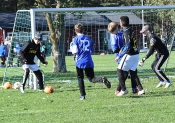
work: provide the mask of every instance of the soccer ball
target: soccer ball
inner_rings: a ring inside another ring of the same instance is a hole
[[[6,82],[3,87],[5,89],[11,89],[12,88],[12,84],[10,82]]]
[[[13,88],[15,89],[19,89],[20,87],[20,82],[15,82]]]
[[[54,90],[53,86],[46,86],[44,90],[45,93],[49,94],[54,92]]]

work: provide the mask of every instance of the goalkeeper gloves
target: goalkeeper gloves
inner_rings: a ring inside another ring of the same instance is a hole
[[[139,61],[138,65],[142,67],[143,66],[146,59],[145,57],[140,60],[142,61]]]

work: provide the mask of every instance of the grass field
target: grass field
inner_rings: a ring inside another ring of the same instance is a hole
[[[22,94],[19,90],[11,89],[6,90],[2,89],[0,91],[0,122],[5,123],[41,123],[39,122],[46,123],[125,123],[175,123],[175,104],[174,102],[175,98],[175,94],[174,83],[167,89],[163,87],[159,88],[154,88],[158,84],[158,80],[156,77],[152,78],[147,78],[150,76],[155,76],[153,72],[150,70],[150,66],[154,58],[154,56],[147,60],[143,68],[138,66],[138,68],[140,79],[147,94],[141,96],[135,95],[131,93],[130,79],[127,79],[126,85],[129,91],[128,94],[121,97],[116,97],[114,94],[116,87],[118,83],[116,73],[116,69],[117,65],[114,61],[114,55],[110,55],[100,56],[95,55],[93,58],[94,59],[96,75],[104,75],[108,77],[112,84],[112,88],[108,89],[101,83],[91,83],[87,81],[85,82],[87,97],[86,95],[86,100],[80,101],[78,96],[80,96],[76,78],[75,69],[74,63],[71,56],[67,56],[66,59],[68,73],[64,74],[59,73],[55,74],[51,73],[52,67],[51,58],[47,58],[50,64],[46,68],[42,66],[41,68],[44,72],[46,76],[46,85],[53,85],[55,90],[53,94],[40,93],[35,90],[26,89],[26,93]],[[168,71],[166,71],[166,75],[171,75],[171,81],[174,82],[174,62],[175,56],[173,51],[168,64]],[[69,80],[70,78],[74,79],[69,82],[63,82],[63,80]],[[0,74],[3,75],[4,69],[0,69]],[[141,59],[145,54],[146,53],[141,53]],[[15,68],[21,70],[21,68]]]

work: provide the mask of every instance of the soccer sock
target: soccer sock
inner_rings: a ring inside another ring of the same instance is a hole
[[[171,81],[169,80],[166,82],[171,83]]]
[[[132,91],[133,93],[137,93],[137,88],[132,88]]]

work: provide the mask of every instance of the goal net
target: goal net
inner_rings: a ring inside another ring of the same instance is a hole
[[[149,47],[149,43],[146,38],[144,38],[140,31],[143,25],[148,24],[152,26],[155,34],[162,39],[162,40],[168,48],[171,54],[165,65],[164,69],[168,75],[173,75],[174,73],[173,69],[174,65],[172,57],[173,52],[170,51],[174,49],[175,25],[175,20],[174,11],[175,5],[171,6],[143,6],[121,7],[106,7],[84,8],[45,8],[39,9],[23,10],[17,11],[13,31],[11,37],[8,37],[11,42],[6,63],[6,66],[3,79],[3,83],[7,81],[13,83],[18,81],[21,82],[24,70],[21,67],[18,51],[18,46],[24,46],[25,42],[31,40],[37,32],[43,33],[43,41],[47,48],[47,58],[46,58],[49,63],[47,67],[41,65],[40,68],[44,71],[45,83],[70,82],[77,82],[74,62],[69,49],[69,45],[75,35],[74,29],[74,25],[79,22],[83,24],[84,28],[84,33],[90,37],[94,42],[94,52],[92,55],[94,61],[95,67],[95,74],[98,76],[107,76],[111,81],[117,78],[116,74],[116,70],[117,64],[114,60],[114,54],[112,54],[110,42],[110,35],[107,29],[107,25],[112,21],[119,22],[121,16],[128,16],[130,20],[130,25],[136,34],[138,49],[139,47],[141,56],[144,56],[146,51]],[[52,44],[50,40],[50,33],[48,24],[46,20],[46,13],[50,15],[50,19],[53,26],[63,33],[61,36],[63,38],[57,39],[65,42],[59,47],[63,47],[63,51],[59,53],[65,53],[66,65],[67,72],[63,73],[58,72],[52,73],[53,63]],[[139,77],[146,77],[155,76],[150,66],[154,58],[155,57],[151,58],[147,60],[144,67],[138,67],[138,71]]]

